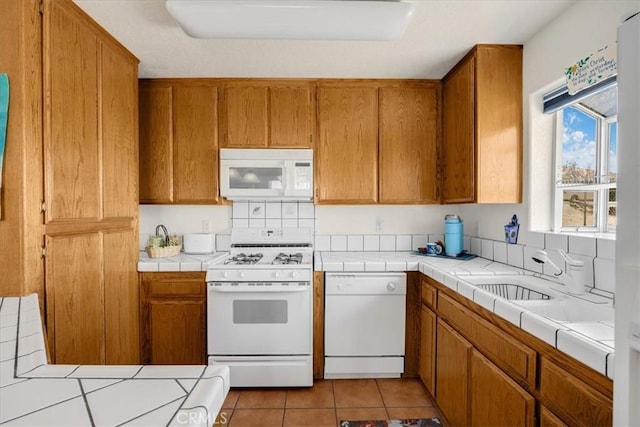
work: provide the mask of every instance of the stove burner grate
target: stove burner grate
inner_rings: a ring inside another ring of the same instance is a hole
[[[262,258],[263,254],[259,253],[246,255],[247,254],[241,253],[227,259],[223,264],[233,264],[244,265],[255,264],[259,262]]]
[[[302,253],[288,254],[283,253],[279,253],[272,262],[272,264],[301,264],[303,257]]]

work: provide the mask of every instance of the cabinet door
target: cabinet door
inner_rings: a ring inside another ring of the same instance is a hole
[[[304,148],[312,146],[313,126],[315,122],[315,109],[312,101],[313,95],[312,87],[308,84],[300,86],[270,86],[270,146],[276,148]]]
[[[44,80],[45,103],[44,132],[45,195],[48,206],[45,213],[47,223],[59,220],[96,220],[100,218],[101,194],[98,130],[98,74],[98,43],[96,35],[85,22],[77,18],[77,13],[64,2],[49,1],[45,5],[47,10],[44,16],[44,63],[45,67]]]
[[[522,46],[479,46],[477,50],[476,111],[477,145],[476,149],[477,163],[477,173],[476,194],[478,203],[521,203],[522,197]]]
[[[505,426],[533,426],[535,421],[535,399],[504,373],[476,350],[473,350],[471,359],[470,394],[470,421],[472,426],[486,426],[490,425]]]
[[[217,87],[203,86],[186,87],[178,86],[173,89],[173,115],[174,133],[173,137],[174,195],[174,203],[218,203],[218,155],[217,132]]]
[[[221,102],[221,147],[230,147],[241,148],[252,147],[263,148],[267,147],[269,142],[268,127],[268,102],[269,88],[264,85],[257,86],[229,86],[225,88]]]
[[[100,233],[90,233],[73,236],[48,237],[46,264],[47,324],[54,331],[48,331],[53,340],[50,350],[53,355],[54,362],[58,364],[105,364],[105,340],[104,285],[102,275],[102,241]]]
[[[475,198],[475,113],[474,109],[475,103],[474,89],[475,85],[475,58],[471,57],[445,78],[443,86],[443,203],[452,203],[473,202]]]
[[[140,282],[141,302],[140,308],[141,322],[141,361],[145,364],[204,364],[206,357],[206,299],[205,294],[206,286],[204,273],[142,273]]]
[[[172,127],[172,86],[141,85],[139,89],[139,153],[140,177],[139,181],[140,203],[170,203],[173,199],[173,173],[172,146],[173,142]]]
[[[419,370],[419,375],[424,385],[432,396],[436,395],[435,385],[436,371],[435,373],[436,361],[436,331],[437,319],[436,314],[425,305],[421,304],[421,311],[420,347]]]
[[[149,316],[151,345],[151,353],[150,364],[205,364],[206,340],[202,333],[202,326],[205,316],[205,300],[176,299],[152,299],[150,303]]]
[[[545,407],[541,405],[540,408],[540,427],[566,427],[567,425],[560,419],[549,410]]]
[[[440,113],[438,108],[440,93],[439,85],[399,88],[380,88],[380,203],[438,203],[438,159],[437,140]]]
[[[377,89],[368,87],[321,87],[318,92],[319,104],[319,126],[320,134],[315,156],[316,172],[316,201],[322,203],[347,203],[364,204],[377,202],[378,178],[377,172],[378,146],[377,140],[378,120]]]
[[[109,43],[101,43],[101,116],[102,124],[101,128],[103,184],[103,214],[104,218],[123,217],[137,217],[139,207],[138,184],[138,102],[137,97],[138,87],[137,64],[132,64],[131,59],[122,54],[119,48]]]
[[[468,424],[468,390],[469,366],[471,355],[472,345],[456,332],[447,324],[438,318],[437,325],[436,380],[436,402],[451,426],[463,426]]]

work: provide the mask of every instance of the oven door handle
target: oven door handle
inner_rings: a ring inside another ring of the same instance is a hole
[[[309,292],[309,286],[298,287],[294,288],[280,287],[269,288],[259,287],[254,288],[242,287],[243,288],[235,287],[217,287],[210,284],[209,289],[211,291],[221,293],[290,293]]]

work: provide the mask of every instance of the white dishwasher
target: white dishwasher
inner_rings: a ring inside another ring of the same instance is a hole
[[[325,273],[325,378],[383,378],[400,377],[404,370],[406,291],[406,273]]]

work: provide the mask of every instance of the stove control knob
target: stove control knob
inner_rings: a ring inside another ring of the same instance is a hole
[[[273,273],[273,277],[276,278],[278,278],[280,276],[280,272],[277,272],[277,271]]]
[[[396,284],[392,282],[389,282],[387,285],[387,290],[390,291],[394,291],[396,288]]]
[[[290,277],[292,278],[296,278],[297,276],[297,272],[294,271],[290,273]]]
[[[225,270],[225,272],[221,272],[221,277],[225,278],[229,275],[228,274]]]
[[[245,272],[239,272],[238,274],[238,278],[239,277],[241,278],[245,276]]]

